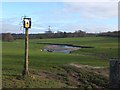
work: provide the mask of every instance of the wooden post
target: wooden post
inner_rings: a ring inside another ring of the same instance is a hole
[[[120,90],[120,61],[118,60],[110,60],[110,77],[109,75],[110,81],[110,90],[115,90],[116,89]]]
[[[28,69],[28,28],[24,28],[26,29],[25,32],[25,52],[24,61],[24,65],[23,76],[28,75],[29,74]]]

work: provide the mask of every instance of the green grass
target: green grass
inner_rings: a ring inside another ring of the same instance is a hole
[[[110,58],[118,58],[118,40],[117,38],[103,37],[84,37],[80,38],[68,38],[50,39],[30,39],[29,42],[29,70],[34,70],[35,72],[40,71],[54,71],[54,68],[51,67],[59,67],[64,65],[68,65],[71,63],[75,63],[87,65],[103,67],[108,67]],[[30,82],[26,84],[25,85],[26,80],[16,80],[17,75],[21,75],[23,69],[24,57],[24,40],[17,40],[13,42],[3,42],[2,45],[2,56],[3,82],[3,87],[18,87],[18,86],[23,87],[67,87],[66,84],[60,84],[62,83],[54,80],[50,81],[49,79],[40,79],[36,78],[36,80],[30,80]],[[75,51],[70,54],[58,53],[53,53],[41,51],[39,50],[42,49],[48,44],[41,44],[43,43],[48,43],[71,44],[81,46],[85,45],[86,46],[91,46],[95,48],[85,48]],[[16,82],[17,82],[16,86],[13,84]],[[43,83],[43,84],[40,83],[45,82],[48,84]],[[54,83],[54,85],[53,85],[49,83]],[[7,82],[11,81],[10,84]],[[22,83],[22,84],[20,83],[21,81]]]

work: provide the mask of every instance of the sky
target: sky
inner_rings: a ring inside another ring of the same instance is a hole
[[[106,2],[2,2],[2,16],[0,16],[0,23],[2,23],[2,32],[5,33],[9,33],[7,32],[14,33],[24,33],[24,31],[22,27],[22,18],[25,14],[28,17],[30,17],[32,21],[32,25],[30,30],[29,28],[29,33],[43,33],[48,30],[48,26],[51,26],[51,30],[54,32],[60,31],[65,32],[74,32],[78,30],[82,30],[86,32],[95,33],[110,31],[114,31],[118,30],[118,2],[114,2],[110,0]]]

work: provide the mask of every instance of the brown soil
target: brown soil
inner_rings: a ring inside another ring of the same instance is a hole
[[[108,79],[109,75],[109,69],[104,67],[95,67],[87,65],[78,64],[72,63],[70,63],[70,65],[75,67],[83,69],[89,72],[94,72],[94,73],[102,75],[107,77]]]

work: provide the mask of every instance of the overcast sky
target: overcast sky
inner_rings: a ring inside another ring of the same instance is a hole
[[[112,0],[108,0],[108,2],[3,2],[2,5],[2,16],[0,16],[0,23],[2,23],[2,32],[5,33],[9,32],[14,33],[23,33],[23,32],[22,28],[20,31],[20,28],[22,25],[21,17],[25,15],[31,18],[32,20],[32,27],[29,31],[29,33],[43,33],[47,30],[49,25],[51,26],[51,30],[55,32],[59,31],[72,32],[76,31],[77,30],[82,30],[88,32],[92,32],[94,33],[108,31],[113,31],[118,30],[118,2],[113,2]]]

